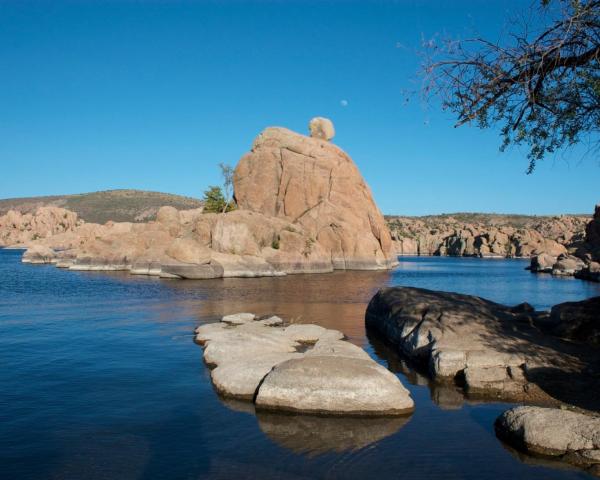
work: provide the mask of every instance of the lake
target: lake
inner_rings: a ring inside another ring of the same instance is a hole
[[[492,421],[511,404],[477,403],[464,398],[457,389],[430,386],[427,378],[413,371],[387,346],[365,334],[364,319],[366,304],[377,289],[385,285],[407,285],[473,294],[511,305],[526,301],[542,309],[557,303],[600,295],[600,285],[573,279],[530,274],[523,260],[423,257],[401,258],[400,266],[392,272],[342,272],[274,278],[185,281],[131,276],[124,273],[78,272],[20,264],[20,251],[0,249],[0,473],[5,479],[46,479],[357,478],[454,479],[531,478],[566,479],[592,478],[580,471],[517,454],[495,439]],[[341,331],[398,375],[415,400],[416,410],[412,416],[398,419],[348,419],[257,413],[248,404],[223,401],[214,393],[200,347],[193,342],[193,330],[198,325],[238,311],[277,315],[300,322],[312,322]]]

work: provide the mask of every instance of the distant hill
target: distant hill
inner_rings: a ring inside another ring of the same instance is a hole
[[[549,216],[545,216],[514,214],[480,213],[470,212],[459,212],[455,213],[421,216],[385,215],[386,220],[389,222],[399,219],[403,219],[419,220],[428,225],[461,223],[462,224],[477,224],[489,226],[508,226],[516,228],[530,228],[542,222],[562,217],[591,218],[592,214],[569,214]]]
[[[87,222],[104,223],[109,220],[117,221],[140,222],[154,219],[159,208],[166,205],[181,209],[190,209],[202,207],[202,201],[194,198],[158,192],[127,189],[121,189],[79,194],[6,199],[0,199],[0,215],[4,215],[9,210],[17,210],[23,213],[31,213],[41,206],[57,206],[76,212],[78,216]]]

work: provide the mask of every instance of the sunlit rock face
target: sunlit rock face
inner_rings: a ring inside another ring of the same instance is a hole
[[[284,219],[299,228],[307,236],[304,247],[307,253],[319,249],[324,260],[328,259],[334,269],[386,269],[396,262],[389,231],[383,217],[374,202],[369,188],[351,158],[338,147],[322,139],[304,136],[283,128],[267,128],[256,138],[250,152],[241,159],[235,171],[234,180],[235,198],[240,209],[257,212],[269,217]],[[286,249],[286,238],[281,238],[281,248]]]
[[[52,257],[57,266],[79,270],[124,270],[136,274],[156,275],[167,278],[206,279],[226,277],[246,277],[277,276],[296,273],[327,273],[337,269],[384,270],[396,264],[389,230],[354,162],[342,150],[327,141],[333,136],[333,125],[327,119],[317,118],[311,124],[312,138],[281,128],[268,128],[257,137],[250,152],[241,159],[235,171],[234,182],[237,209],[226,214],[205,213],[200,209],[181,211],[169,206],[159,208],[155,221],[140,223],[79,224],[28,246],[38,243],[53,250],[40,254],[31,251],[24,259],[32,261],[41,261]],[[77,220],[69,218],[69,226]]]

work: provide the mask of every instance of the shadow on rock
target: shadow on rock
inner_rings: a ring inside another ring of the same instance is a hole
[[[279,445],[295,452],[315,456],[332,452],[337,453],[359,450],[396,433],[410,420],[411,416],[393,417],[361,418],[337,417],[325,417],[306,415],[292,415],[258,411],[257,416],[259,426],[266,435]]]
[[[532,368],[527,370],[527,378],[552,397],[562,402],[581,408],[592,411],[600,411],[600,377],[597,372],[600,372],[600,366],[593,367],[589,366],[585,369],[579,372],[567,371],[552,367],[545,366],[543,367]]]

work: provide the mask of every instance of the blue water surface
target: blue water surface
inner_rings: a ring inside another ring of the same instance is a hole
[[[119,274],[80,272],[20,264],[20,251],[0,249],[0,478],[14,479],[377,478],[434,479],[546,478],[551,479],[588,478],[586,473],[521,456],[504,447],[493,434],[493,421],[507,404],[465,402],[457,392],[431,389],[426,379],[394,364],[400,361],[364,335],[364,313],[369,298],[383,284],[409,285],[477,294],[509,305],[527,301],[542,309],[556,303],[600,294],[600,285],[530,274],[522,261],[439,258],[404,258],[395,272],[336,272],[332,274],[276,278],[191,281],[165,280]],[[378,361],[396,371],[416,401],[416,412],[401,425],[257,414],[248,405],[223,402],[214,392],[198,346],[192,341],[195,326],[235,311],[278,314],[297,321],[314,322],[344,331],[354,343],[365,347]]]

